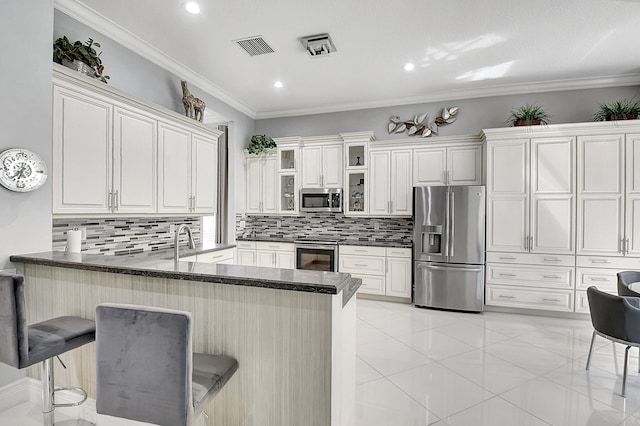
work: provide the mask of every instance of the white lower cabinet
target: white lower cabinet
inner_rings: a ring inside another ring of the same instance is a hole
[[[391,248],[364,246],[340,246],[339,267],[340,272],[350,273],[353,277],[362,279],[363,283],[357,293],[363,294],[411,298],[412,287],[411,282],[411,248]]]
[[[491,252],[487,254],[486,277],[486,291],[485,304],[491,306],[523,308],[570,312],[574,312],[575,274],[575,257],[570,255],[548,255],[521,253],[501,253]]]
[[[265,242],[237,241],[237,265],[271,267],[286,269],[295,269],[295,254],[294,245],[289,243]]]

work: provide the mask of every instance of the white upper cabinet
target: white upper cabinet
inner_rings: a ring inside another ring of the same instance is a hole
[[[111,212],[112,189],[112,105],[106,100],[83,91],[73,90],[58,86],[54,86],[53,103],[53,166],[52,175],[54,179],[53,202],[53,213],[76,213],[87,214]]]
[[[302,188],[342,188],[343,184],[344,167],[343,160],[343,144],[314,144],[302,147]]]
[[[277,196],[278,186],[278,160],[276,155],[260,155],[248,154],[246,157],[247,201],[247,214],[276,214],[278,211],[278,200]]]
[[[159,198],[158,211],[162,213],[180,213],[190,211],[192,206],[191,199],[191,133],[185,129],[165,123],[159,123],[159,157],[158,161],[159,183]]]
[[[482,147],[479,143],[467,146],[420,148],[414,150],[413,167],[413,186],[450,185],[482,185]]]
[[[623,256],[624,232],[624,198],[625,194],[624,183],[624,135],[619,135],[585,136],[578,138],[578,221],[577,254],[582,255],[596,255]]]
[[[194,133],[192,137],[192,180],[191,184],[192,206],[192,212],[197,213],[215,214],[217,209],[218,149],[218,143],[217,139]]]
[[[151,214],[163,213],[189,214],[193,213],[212,214],[217,210],[217,141],[221,132],[147,102],[131,98],[105,85],[54,64],[53,90],[54,94],[53,115],[54,145],[53,166],[53,213],[58,215]]]
[[[156,183],[157,169],[156,165],[157,147],[157,121],[148,116],[123,107],[116,107],[114,111],[113,162],[114,211],[120,213],[156,213]]]
[[[569,137],[559,138],[540,138],[531,140],[531,208],[530,251],[534,253],[547,253],[570,254],[574,253],[575,225],[575,138]]]
[[[411,149],[399,150],[384,149],[386,150],[370,150],[369,177],[371,184],[369,188],[369,215],[374,216],[412,216],[412,198],[411,171],[412,153]]]
[[[628,134],[626,137],[626,193],[625,234],[627,239],[626,246],[627,255],[634,256],[640,256],[640,134]]]
[[[487,251],[495,251],[574,254],[575,215],[575,138],[569,137],[552,138],[517,139],[509,141],[487,141],[487,182],[488,186],[487,211]]]
[[[525,139],[511,141],[487,142],[487,239],[486,243],[487,251],[497,251],[524,252],[528,251],[529,207],[529,142]]]

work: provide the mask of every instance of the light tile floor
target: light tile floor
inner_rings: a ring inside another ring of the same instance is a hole
[[[624,349],[598,337],[590,371],[584,370],[592,329],[589,321],[494,313],[472,314],[420,309],[407,305],[358,299],[357,303],[356,426],[465,426],[469,425],[506,426],[570,425],[603,426],[607,425],[640,426],[640,378],[637,372],[638,358],[637,351],[632,349],[626,399],[619,397]],[[42,423],[37,404],[25,403],[0,413],[0,425],[36,426]],[[93,414],[91,407],[81,408],[80,417],[95,421],[101,426],[124,426],[132,423]],[[59,420],[69,418],[60,413]]]
[[[486,312],[482,314],[459,313],[415,308],[414,306],[358,299],[357,356],[356,426],[455,426],[478,425],[495,426],[540,425],[571,426],[640,425],[640,378],[637,371],[638,359],[637,350],[632,350],[626,400],[620,397],[624,347],[617,344],[615,352],[610,342],[598,337],[590,371],[584,369],[593,328],[589,321]]]

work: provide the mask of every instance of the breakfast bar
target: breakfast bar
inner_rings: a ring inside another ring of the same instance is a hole
[[[55,252],[11,256],[11,261],[19,265],[25,277],[25,294],[30,323],[61,315],[73,315],[94,320],[96,305],[105,302],[124,303],[155,306],[191,312],[193,317],[193,350],[197,352],[223,354],[237,358],[239,366],[236,374],[206,410],[208,416],[201,421],[207,425],[339,426],[350,424],[354,411],[355,385],[355,326],[356,320],[355,293],[362,281],[344,273],[323,272],[177,261],[162,253],[109,256]],[[62,357],[68,369],[56,366],[57,383],[62,386],[79,386],[87,390],[90,397],[95,398],[95,344],[89,344]],[[38,378],[38,371],[31,370],[28,375]]]

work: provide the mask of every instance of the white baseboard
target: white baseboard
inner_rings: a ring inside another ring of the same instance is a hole
[[[30,379],[25,377],[14,382],[8,384],[0,388],[0,411],[2,411],[30,400],[29,388],[30,386]]]

